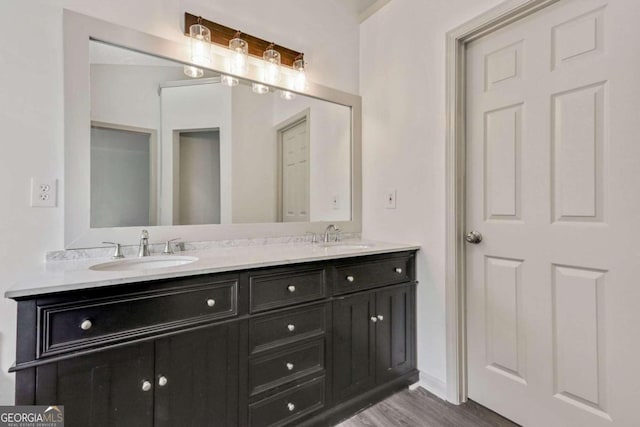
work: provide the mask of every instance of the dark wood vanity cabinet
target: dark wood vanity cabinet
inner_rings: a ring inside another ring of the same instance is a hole
[[[415,252],[410,251],[210,275],[204,275],[41,296],[18,298],[18,354],[16,366],[16,404],[64,404],[67,426],[251,426],[330,425],[418,380],[415,359]]]
[[[339,298],[334,303],[333,361],[334,399],[343,400],[359,395],[376,385],[384,384],[405,374],[415,368],[413,290],[412,285],[400,285],[377,291],[366,292]]]

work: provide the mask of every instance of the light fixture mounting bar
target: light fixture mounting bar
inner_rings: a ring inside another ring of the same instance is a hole
[[[237,31],[242,29],[233,29],[211,21],[201,17],[199,22],[199,16],[185,12],[185,35],[189,36],[189,27],[194,24],[200,23],[211,31],[211,42],[220,45],[227,48],[230,40],[233,39]],[[263,53],[272,42],[241,32],[241,38],[247,41],[249,45],[249,55],[262,58]],[[301,53],[285,47],[274,44],[274,48],[281,54],[281,64],[291,67],[296,59]]]

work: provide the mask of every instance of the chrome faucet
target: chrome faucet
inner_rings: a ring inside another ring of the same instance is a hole
[[[149,235],[147,230],[142,230],[139,248],[138,257],[143,257],[150,256],[150,253],[148,243]]]
[[[329,243],[330,241],[331,231],[335,231],[335,236],[334,241],[337,242],[339,241],[339,234],[340,230],[333,224],[329,224],[325,230],[323,239],[324,243]]]

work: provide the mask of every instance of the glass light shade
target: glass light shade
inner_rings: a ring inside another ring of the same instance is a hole
[[[275,84],[279,82],[280,78],[280,74],[281,56],[279,52],[273,49],[272,45],[263,53],[264,67],[264,71],[263,80],[268,83]]]
[[[204,71],[200,68],[194,66],[184,65],[184,74],[192,78],[198,78],[203,77],[204,73]]]
[[[201,65],[209,65],[211,62],[211,33],[208,28],[200,24],[193,24],[189,28],[191,48],[191,60],[195,63]]]
[[[304,59],[300,58],[295,60],[293,64],[293,69],[295,70],[295,74],[293,82],[294,89],[297,91],[305,91],[308,86],[306,76],[306,65]]]
[[[257,94],[267,94],[269,91],[269,87],[265,85],[257,83],[253,83],[252,86],[252,91]]]
[[[233,87],[238,85],[240,81],[236,78],[231,76],[225,75],[221,75],[221,83],[229,87]]]
[[[229,48],[231,52],[231,57],[229,71],[234,74],[239,75],[246,75],[248,71],[248,43],[244,40],[236,36],[229,41]]]
[[[296,95],[293,93],[289,91],[281,90],[280,93],[280,98],[284,99],[285,100],[291,100],[295,99]]]

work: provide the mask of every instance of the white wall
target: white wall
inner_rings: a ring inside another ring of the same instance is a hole
[[[363,98],[363,235],[368,238],[392,241],[413,242],[422,245],[418,261],[418,365],[427,382],[440,388],[444,388],[446,379],[445,346],[445,62],[445,33],[497,4],[502,0],[450,0],[444,1],[396,0],[391,2],[361,25],[360,44],[360,92]],[[385,192],[397,188],[397,210],[388,210],[383,207]]]
[[[0,161],[0,239],[0,294],[4,292],[23,273],[42,261],[44,252],[63,248],[64,213],[62,208],[36,209],[29,207],[29,179],[33,175],[58,177],[62,189],[64,146],[63,123],[63,103],[62,8],[69,9],[166,38],[183,41],[181,25],[185,11],[211,18],[224,24],[305,52],[310,63],[309,79],[316,82],[354,93],[358,91],[358,43],[359,35],[356,16],[341,13],[346,6],[339,0],[281,0],[276,3],[256,0],[109,0],[5,0],[0,2],[0,111],[0,123],[3,133]],[[0,405],[13,403],[14,376],[5,373],[15,359],[16,303],[2,298],[0,302]],[[25,20],[15,17],[28,17],[29,27],[37,31],[25,31]]]
[[[254,223],[277,222],[277,185],[278,181],[277,166],[277,158],[278,152],[273,129],[273,94],[257,95],[252,92],[251,86],[241,85],[232,88],[232,110],[233,144],[232,160],[233,190],[233,223]]]

